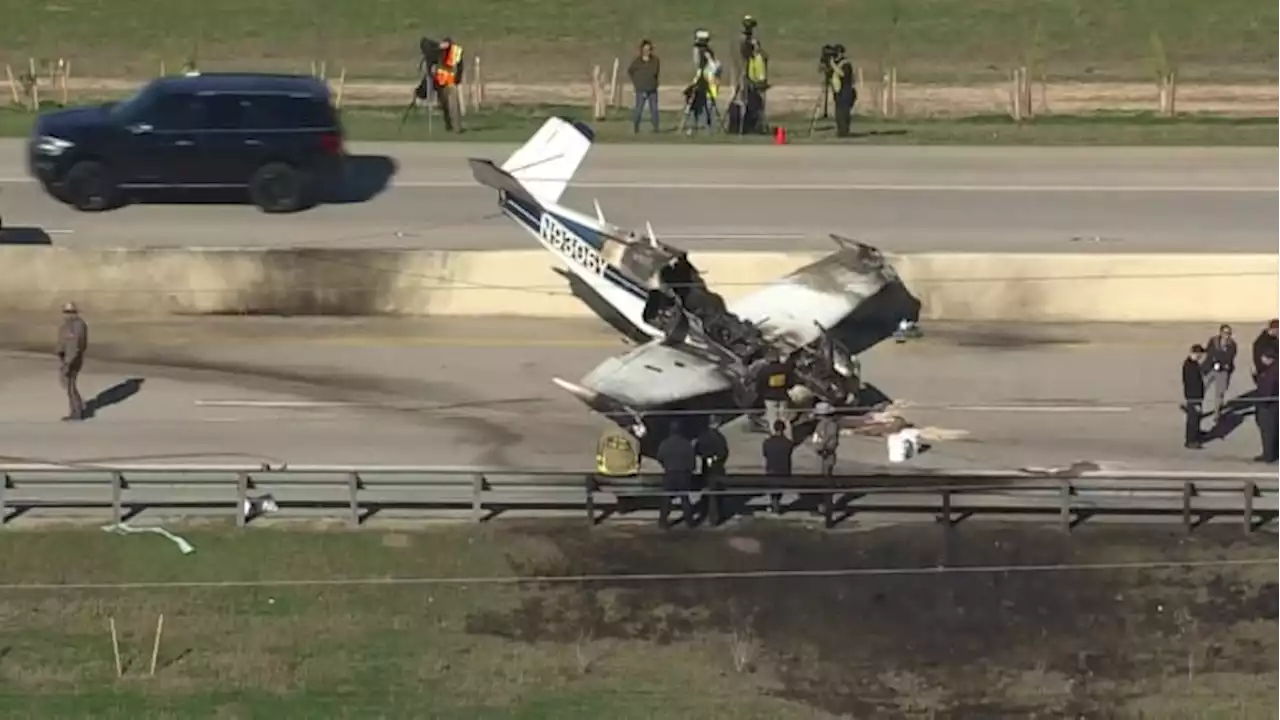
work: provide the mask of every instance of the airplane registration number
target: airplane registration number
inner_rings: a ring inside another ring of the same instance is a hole
[[[544,213],[541,218],[539,231],[542,238],[551,248],[574,263],[595,274],[603,275],[608,265],[604,259],[596,250],[553,217]]]

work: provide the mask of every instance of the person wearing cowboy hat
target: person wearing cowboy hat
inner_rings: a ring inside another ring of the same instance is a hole
[[[77,384],[78,376],[82,368],[88,344],[88,325],[80,315],[74,302],[66,302],[62,309],[63,319],[58,332],[56,352],[60,362],[59,375],[60,383],[66,391],[69,405],[69,414],[62,420],[71,421],[80,421],[85,419],[85,404],[79,392]]]

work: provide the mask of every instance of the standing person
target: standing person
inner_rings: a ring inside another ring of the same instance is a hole
[[[435,89],[446,130],[452,132],[456,122],[459,132],[462,132],[459,100],[457,92],[462,79],[464,67],[462,46],[454,42],[449,36],[438,43],[439,56],[431,69],[432,83]]]
[[[701,462],[701,487],[705,494],[706,513],[714,519],[719,517],[718,509],[720,498],[716,493],[721,487],[721,480],[725,472],[729,451],[727,440],[717,427],[719,417],[711,415],[704,430],[695,441],[695,451]],[[712,512],[713,505],[717,508],[717,512]]]
[[[633,132],[638,134],[643,110],[647,106],[650,116],[653,132],[659,133],[658,93],[660,76],[660,60],[653,52],[653,45],[647,38],[640,43],[638,56],[632,60],[627,72],[635,91],[635,104],[633,112]]]
[[[689,492],[692,488],[697,456],[692,442],[684,435],[684,431],[678,422],[672,421],[668,435],[659,445],[656,452],[656,458],[663,468],[663,490],[668,493],[679,493],[685,523],[692,527],[694,520]],[[668,494],[663,496],[659,517],[659,526],[665,529],[669,527],[669,517],[673,496]]]
[[[835,71],[832,75],[832,91],[835,107],[836,128],[838,137],[849,137],[853,110],[856,99],[856,79],[852,65],[845,55],[845,49],[843,45],[836,45],[837,56],[832,63]]]
[[[1232,374],[1235,368],[1234,364],[1237,351],[1237,345],[1232,336],[1232,327],[1224,323],[1220,328],[1218,334],[1209,340],[1205,347],[1205,363],[1207,387],[1213,398],[1215,421],[1220,423],[1226,401],[1226,396]]]
[[[1279,357],[1280,348],[1277,336],[1280,331],[1280,320],[1272,319],[1267,326],[1255,339],[1252,346],[1253,373],[1255,380],[1262,372],[1264,368],[1262,358],[1264,354],[1270,353],[1272,357]]]
[[[776,486],[781,484],[777,481],[792,477],[792,457],[795,445],[788,435],[788,425],[779,419],[772,426],[772,434],[762,443],[762,453],[764,458],[766,475],[770,478],[770,484]],[[781,514],[781,492],[770,492],[770,503],[771,511],[775,514]]]
[[[1184,401],[1183,408],[1185,415],[1184,447],[1190,449],[1198,449],[1202,448],[1201,421],[1202,404],[1205,394],[1205,385],[1202,367],[1206,350],[1198,343],[1190,348],[1189,353],[1182,366],[1182,384]]]
[[[819,402],[815,409],[815,416],[819,419],[813,434],[815,449],[821,461],[821,472],[828,481],[833,475],[837,460],[837,455],[840,438],[840,427],[839,422],[834,415],[834,409],[829,403]]]
[[[62,309],[63,319],[58,332],[56,352],[60,362],[59,373],[60,383],[66,391],[69,405],[69,415],[61,419],[65,421],[80,421],[85,419],[85,405],[77,387],[78,376],[83,366],[88,343],[88,331],[87,324],[79,314],[75,303],[67,302]]]
[[[785,426],[787,437],[791,437],[790,398],[790,390],[794,383],[794,369],[789,362],[783,361],[778,350],[770,349],[767,355],[765,364],[759,368],[757,376],[757,394],[763,401],[766,427],[771,428],[778,422],[782,422]]]
[[[1256,404],[1255,420],[1258,426],[1262,445],[1262,453],[1254,458],[1255,462],[1275,464],[1280,454],[1280,407],[1276,398],[1280,391],[1280,383],[1278,383],[1276,353],[1267,351],[1260,358],[1263,368],[1258,378],[1256,393]]]

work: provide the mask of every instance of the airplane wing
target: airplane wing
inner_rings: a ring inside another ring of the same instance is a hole
[[[784,339],[796,347],[806,345],[818,339],[824,328],[831,329],[847,319],[861,306],[888,286],[900,282],[897,273],[877,249],[869,245],[832,235],[839,247],[836,252],[797,270],[729,304],[729,311],[759,327],[769,339]],[[902,310],[907,318],[914,320],[920,309],[916,307]]]
[[[692,347],[685,345],[678,348],[661,344],[661,340],[653,340],[622,355],[607,359],[580,380],[579,385],[639,411],[664,406],[694,397],[731,389],[731,383],[719,370],[713,359],[701,355]]]

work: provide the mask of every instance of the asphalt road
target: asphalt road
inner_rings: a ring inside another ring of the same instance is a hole
[[[171,324],[93,323],[94,343],[80,384],[86,399],[101,395],[106,403],[87,423],[59,423],[66,406],[48,353],[49,323],[7,318],[0,327],[0,462],[146,463],[151,462],[481,465],[555,469],[586,468],[603,422],[550,382],[556,374],[575,379],[624,345],[598,323],[585,322],[196,319]],[[926,328],[927,336],[916,344],[878,346],[863,357],[866,378],[904,406],[900,412],[934,438],[934,448],[912,462],[922,467],[1002,469],[1091,461],[1110,469],[1258,470],[1248,460],[1259,451],[1251,418],[1199,452],[1182,450],[1178,368],[1184,347],[1213,331],[1203,327],[991,327],[946,325]],[[887,461],[884,440],[851,436],[843,442],[842,465],[851,468],[882,467]],[[760,437],[731,428],[732,466],[757,468]],[[815,457],[800,449],[796,465],[814,470]],[[1255,329],[1240,327],[1241,338],[1251,340]],[[1235,390],[1249,381],[1242,371]]]
[[[588,213],[594,197],[611,219],[639,227],[648,219],[663,238],[692,249],[826,248],[826,233],[837,232],[872,242],[891,252],[957,251],[1076,252],[1267,252],[1276,249],[1277,153],[1271,149],[769,147],[613,145],[595,148],[565,202]],[[42,227],[55,245],[96,247],[219,246],[403,247],[447,249],[493,249],[531,246],[528,238],[497,214],[493,195],[472,182],[465,160],[469,155],[504,160],[514,145],[354,143],[353,183],[347,201],[292,216],[267,216],[246,205],[149,204],[96,215],[83,215],[51,201],[26,175],[21,141],[0,140],[0,213],[6,226]]]

